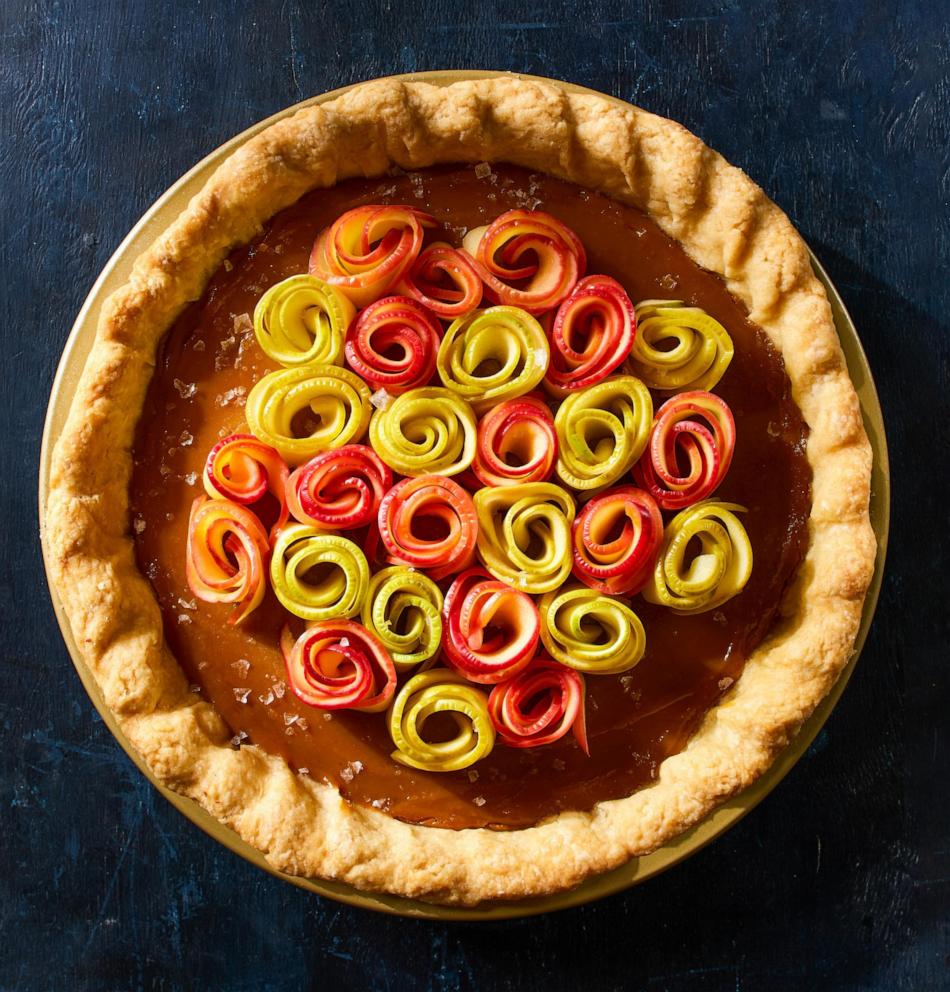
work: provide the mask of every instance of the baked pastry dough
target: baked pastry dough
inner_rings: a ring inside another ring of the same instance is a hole
[[[356,87],[333,102],[300,110],[249,140],[220,167],[188,207],[136,263],[129,280],[102,308],[97,336],[53,457],[46,520],[52,576],[80,650],[125,733],[155,774],[171,788],[194,798],[286,872],[338,880],[363,888],[455,904],[538,895],[569,887],[662,845],[762,774],[831,687],[850,657],[876,551],[868,517],[871,453],[823,289],[812,272],[806,247],[785,216],[753,182],[677,124],[594,95],[566,93],[554,85],[501,76],[445,86],[384,80]],[[782,355],[795,398],[810,429],[806,456],[813,472],[808,553],[769,637],[748,657],[743,675],[721,704],[710,711],[684,751],[664,761],[656,781],[627,798],[599,803],[592,811],[564,813],[528,829],[503,832],[480,829],[458,831],[407,824],[377,811],[348,804],[335,789],[295,775],[283,760],[252,747],[230,748],[228,728],[212,707],[193,694],[163,639],[160,610],[134,559],[128,516],[132,440],[161,337],[234,247],[250,240],[268,219],[307,192],[358,174],[379,175],[391,168],[416,169],[439,163],[508,161],[598,190],[644,211],[700,265],[720,275]]]

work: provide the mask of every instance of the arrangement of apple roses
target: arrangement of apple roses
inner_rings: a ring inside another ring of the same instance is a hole
[[[200,600],[234,604],[229,623],[241,624],[261,602],[268,585],[289,615],[279,639],[290,685],[302,703],[327,710],[386,711],[396,762],[429,771],[461,770],[486,756],[496,744],[519,748],[542,746],[571,734],[586,753],[585,676],[615,676],[639,664],[648,636],[630,601],[635,594],[684,614],[713,610],[742,590],[752,570],[752,551],[736,505],[711,498],[729,469],[736,438],[732,413],[712,391],[729,366],[734,347],[726,330],[706,312],[671,299],[634,303],[617,280],[587,271],[585,248],[566,225],[542,211],[512,210],[466,235],[461,248],[428,237],[439,228],[435,218],[407,206],[366,205],[346,212],[316,238],[307,274],[297,274],[267,289],[254,311],[254,331],[260,347],[280,368],[261,377],[248,394],[245,411],[249,431],[222,439],[208,455],[202,496],[192,506],[187,549],[187,582]],[[448,714],[455,731],[446,741],[444,718],[436,740],[425,725],[438,714]]]

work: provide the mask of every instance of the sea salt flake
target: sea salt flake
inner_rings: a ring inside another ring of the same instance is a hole
[[[393,398],[384,387],[374,392],[370,397],[370,401],[374,408],[384,411],[393,403]]]
[[[721,626],[725,626],[727,623],[727,618],[725,614],[719,610],[715,610],[712,616],[713,621]]]
[[[778,437],[781,432],[779,427],[774,421],[770,421],[767,425],[767,432],[770,437]]]
[[[479,776],[478,771],[473,769],[468,771],[467,775],[470,782],[473,783],[478,780]]]
[[[194,684],[189,684],[189,692],[193,694],[201,694],[201,689],[200,685]]]
[[[226,272],[232,271],[234,267],[232,262],[226,258],[223,262],[223,267]]]
[[[235,369],[240,369],[244,368],[247,353],[251,350],[252,343],[254,340],[253,336],[246,336],[242,338],[234,365]]]
[[[385,811],[389,809],[390,805],[390,800],[386,798],[379,798],[371,800],[370,805],[376,809]]]
[[[136,517],[133,522],[133,528],[136,534],[140,534],[145,531],[147,525],[144,519],[140,517]]]
[[[197,481],[197,475],[194,471],[186,474],[183,478],[185,482],[188,486],[194,486]]]
[[[305,775],[309,775],[310,771],[308,767],[299,767],[298,770],[298,774]]]
[[[223,393],[217,395],[215,399],[216,406],[223,407],[233,404],[235,401],[242,400],[246,394],[246,388],[242,386],[238,386],[227,390]]]
[[[263,705],[268,706],[274,702],[274,694],[272,690],[269,690],[265,693],[260,693],[257,698]]]
[[[339,642],[338,642],[341,647],[347,647],[351,644],[348,638],[344,636],[344,637],[340,638]]]
[[[633,675],[624,675],[620,677],[620,681],[623,692],[635,700],[639,700],[641,693],[637,690],[634,687],[636,680]]]
[[[193,622],[191,616],[186,613],[182,613],[177,616],[177,622],[180,624],[189,624]]]
[[[238,340],[236,336],[232,334],[220,341],[215,357],[214,366],[216,371],[221,371],[233,365],[233,359],[230,354],[237,348]]]
[[[474,804],[479,807],[486,805],[486,800],[483,796],[478,796],[473,799]]]
[[[294,728],[295,727],[291,726],[285,729],[285,735],[289,736],[293,736],[294,734]]]
[[[173,378],[173,384],[174,388],[183,399],[189,399],[194,396],[197,388],[195,383],[186,383],[177,378]]]
[[[490,164],[487,162],[481,162],[475,166],[474,170],[476,178],[483,179],[491,175],[492,171]]]
[[[286,684],[279,680],[274,683],[273,689],[276,696],[279,699],[283,698],[286,690]]]
[[[252,690],[248,687],[234,687],[233,692],[236,700],[242,704],[246,704]]]
[[[240,677],[246,677],[251,667],[250,661],[246,659],[240,659],[231,663],[231,667],[237,671]]]
[[[299,718],[297,714],[284,713],[283,718],[285,726],[290,726],[297,722]]]
[[[164,478],[171,474],[172,471],[170,467],[162,463],[159,469],[160,473]]]
[[[325,721],[331,721],[333,718],[333,714],[329,712],[325,712],[321,715]]]
[[[192,345],[192,349],[197,352],[201,352],[205,351],[206,347],[206,343],[200,339],[196,339]]]
[[[193,599],[191,600],[187,600],[180,597],[178,599],[178,605],[183,608],[191,611],[197,610],[197,601]]]
[[[307,720],[303,717],[298,717],[297,723],[296,725],[301,731],[305,731],[309,730],[309,724]]]
[[[671,273],[667,273],[659,279],[660,286],[668,290],[672,290],[676,288],[678,284],[678,278]]]
[[[236,334],[243,334],[253,332],[253,323],[249,314],[247,312],[234,316],[233,321],[233,329]]]
[[[232,737],[230,742],[233,749],[239,749],[243,741],[248,738],[248,734],[244,731],[240,731]]]
[[[346,782],[352,782],[356,775],[360,774],[363,770],[363,763],[357,760],[347,764],[341,771],[340,774],[341,779]]]
[[[179,438],[179,444],[184,447],[190,446],[193,442],[194,438],[192,434],[186,430],[187,431],[183,431]]]
[[[718,683],[718,687],[721,691],[725,691],[733,685],[734,679],[730,677],[725,677],[720,679]]]

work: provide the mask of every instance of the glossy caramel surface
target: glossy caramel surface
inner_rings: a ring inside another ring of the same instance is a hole
[[[595,193],[511,167],[494,167],[490,176],[478,178],[473,167],[452,167],[415,174],[353,181],[312,193],[275,218],[252,245],[236,251],[212,280],[204,297],[181,316],[164,340],[136,438],[131,510],[138,558],[161,604],[169,644],[198,691],[215,705],[239,738],[286,758],[294,768],[339,787],[344,796],[406,820],[456,828],[528,826],[562,810],[590,809],[597,801],[625,796],[653,779],[662,760],[682,749],[705,713],[740,675],[746,654],[766,635],[777,607],[805,552],[811,476],[804,455],[806,428],[792,399],[781,359],[716,277],[699,268],[642,213]],[[544,208],[575,229],[588,252],[588,270],[617,277],[633,299],[670,298],[701,306],[726,326],[736,346],[734,362],[715,390],[734,410],[738,440],[731,469],[716,495],[749,507],[744,519],[756,557],[752,577],[744,592],[716,612],[685,618],[635,597],[632,602],[647,631],[647,653],[636,669],[619,676],[587,677],[589,759],[570,736],[543,748],[514,750],[498,744],[487,759],[459,773],[425,773],[399,766],[388,757],[392,749],[384,715],[349,712],[324,713],[301,704],[286,686],[276,638],[286,615],[271,594],[240,629],[225,623],[232,608],[196,602],[185,581],[185,547],[190,503],[202,491],[201,474],[207,452],[219,437],[245,428],[242,403],[253,382],[274,367],[255,344],[250,318],[258,298],[272,284],[305,268],[317,232],[345,210],[365,202],[401,202],[420,206],[446,225],[438,237],[458,244],[464,232],[514,207]]]

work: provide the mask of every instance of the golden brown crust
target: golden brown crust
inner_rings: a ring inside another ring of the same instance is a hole
[[[95,343],[54,453],[46,517],[52,576],[84,657],[127,736],[159,778],[200,803],[286,872],[336,879],[359,887],[456,904],[548,894],[656,849],[761,775],[831,687],[851,656],[876,549],[868,518],[871,454],[824,292],[813,273],[805,246],[787,219],[754,183],[679,125],[635,108],[541,83],[498,77],[448,86],[382,81],[357,87],[331,103],[304,109],[253,137],[219,168],[185,211],[137,262],[129,281],[103,307]],[[631,796],[514,832],[456,831],[411,825],[345,802],[335,790],[294,775],[283,761],[252,748],[230,749],[224,723],[209,704],[188,693],[183,674],[163,641],[160,613],[148,583],[136,568],[128,524],[130,447],[160,338],[186,304],[200,296],[209,277],[233,247],[249,240],[267,219],[309,190],[358,174],[378,174],[394,166],[413,170],[436,162],[510,161],[603,191],[645,211],[701,265],[720,274],[782,353],[796,400],[810,428],[807,456],[814,474],[809,552],[783,607],[783,621],[747,661],[744,673],[724,702],[710,711],[685,751],[664,761],[657,781]]]

